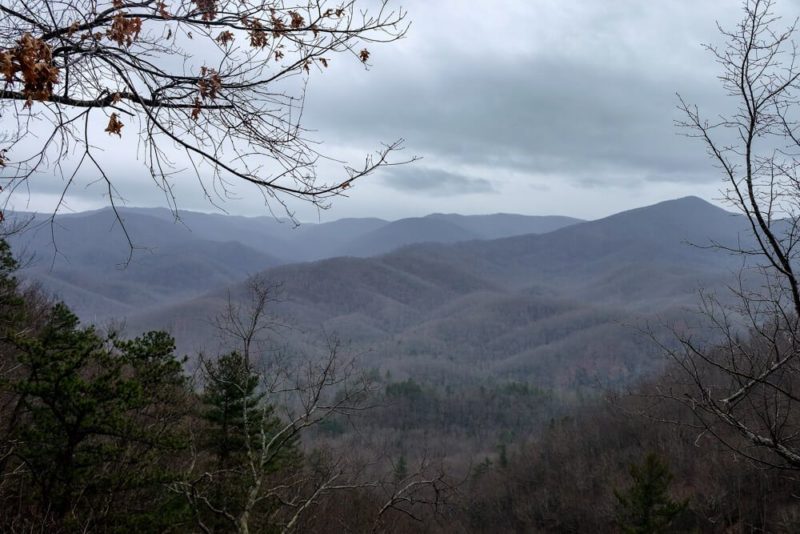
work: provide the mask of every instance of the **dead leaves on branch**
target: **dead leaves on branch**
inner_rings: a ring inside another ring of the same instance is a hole
[[[299,29],[304,26],[305,22],[304,18],[296,11],[290,10],[288,13],[291,20],[290,25],[292,29]]]
[[[142,25],[142,20],[138,17],[129,17],[123,12],[118,12],[113,18],[111,26],[107,32],[108,38],[116,43],[120,46],[130,47],[138,37],[141,31]]]
[[[255,19],[250,20],[245,18],[244,22],[247,27],[250,28],[249,35],[251,48],[264,48],[270,44],[264,27],[259,20]]]
[[[334,9],[330,8],[326,9],[326,10],[323,16],[327,18],[340,18],[344,15],[345,11],[342,7]]]
[[[166,4],[162,1],[161,1],[157,3],[157,9],[160,17],[161,17],[166,20],[168,20],[172,18],[169,12],[168,12]]]
[[[209,22],[214,20],[218,14],[217,9],[217,4],[216,0],[193,0],[198,9],[202,15],[201,14],[202,21]]]
[[[197,83],[198,87],[198,94],[195,98],[191,116],[193,120],[197,121],[203,106],[203,102],[209,100],[211,101],[216,100],[223,85],[221,76],[215,69],[203,66],[201,69],[201,76]]]
[[[218,72],[214,69],[203,66],[201,69],[201,77],[198,82],[198,89],[201,98],[206,99],[214,100],[217,98],[219,91],[222,87],[222,80]]]
[[[215,40],[222,46],[228,46],[234,39],[234,34],[230,31],[226,30],[219,33]]]
[[[47,42],[28,33],[24,33],[15,47],[0,51],[0,74],[5,77],[6,84],[22,83],[26,106],[30,107],[34,100],[47,101],[53,94],[54,85],[59,83],[60,67],[53,61],[53,51]],[[270,46],[270,38],[277,40],[286,32],[310,30],[316,38],[320,29],[315,22],[308,27],[305,17],[298,10],[289,10],[282,13],[272,7],[269,11],[269,19],[264,22],[254,17],[242,17],[241,21],[248,30],[249,43],[252,48],[262,49]],[[121,0],[113,0],[113,6],[117,11],[111,19],[111,23],[104,32],[90,31],[82,33],[80,40],[93,39],[97,41],[106,38],[122,47],[129,48],[138,40],[142,31],[143,19],[125,11],[126,4]],[[196,105],[204,100],[215,98],[221,83],[218,73],[208,76],[204,71],[203,78],[198,82],[200,95],[195,101]],[[218,16],[218,0],[193,0],[202,21],[209,22]],[[229,46],[234,41],[234,32],[223,29],[214,40],[222,46]],[[172,18],[164,2],[159,0],[154,9],[164,21]],[[346,13],[343,8],[326,10],[321,17],[334,19],[343,17]],[[281,45],[277,45],[272,53],[273,60],[279,61],[286,57]],[[357,53],[361,62],[366,63],[371,55],[366,48]],[[67,35],[72,36],[78,31],[78,22],[72,22]],[[323,58],[315,60],[324,67],[328,67],[330,59]],[[306,61],[300,65],[307,73],[312,61]],[[191,114],[196,120],[198,111]]]
[[[124,125],[119,119],[119,115],[116,113],[112,113],[109,120],[108,124],[105,130],[110,135],[115,134],[121,138],[121,131]]]
[[[0,51],[0,73],[5,79],[6,85],[22,82],[22,93],[26,100],[26,106],[30,107],[33,101],[47,101],[53,94],[54,86],[59,83],[60,68],[54,63],[52,47],[46,42],[27,32],[17,41],[16,47]],[[112,24],[104,35],[121,46],[130,47],[136,40],[141,32],[142,22],[139,17],[126,17],[124,13],[120,12],[113,17]],[[103,35],[87,33],[86,38],[100,39]],[[69,35],[74,34],[77,27],[74,22],[70,27]]]
[[[47,100],[53,93],[53,88],[59,79],[59,69],[53,62],[52,50],[47,43],[34,37],[29,33],[25,33],[19,40],[15,48],[0,52],[0,70],[5,78],[6,84],[11,84],[21,79],[23,86],[22,92],[26,99],[26,106],[30,107],[33,100]]]

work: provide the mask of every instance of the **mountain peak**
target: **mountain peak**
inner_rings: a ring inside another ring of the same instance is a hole
[[[737,215],[696,196],[688,196],[664,201],[651,205],[620,212],[597,221],[612,220],[644,219],[663,223],[671,221],[681,224],[691,224],[695,220],[706,222],[710,219],[722,220]]]
[[[644,208],[652,208],[657,206],[672,207],[681,207],[699,209],[725,210],[698,196],[691,195],[679,198],[663,201]]]

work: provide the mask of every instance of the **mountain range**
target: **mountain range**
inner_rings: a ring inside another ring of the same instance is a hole
[[[124,317],[130,335],[146,329],[169,329],[181,350],[189,353],[222,351],[224,343],[209,326],[211,318],[223,311],[228,302],[247,302],[247,276],[254,275],[282,285],[282,298],[269,306],[276,324],[288,325],[272,331],[270,347],[288,353],[311,351],[333,333],[346,341],[365,366],[400,377],[422,377],[436,384],[477,383],[483,380],[520,380],[548,387],[598,384],[606,387],[624,384],[662,365],[658,349],[641,331],[648,325],[684,320],[686,309],[697,303],[697,289],[722,290],[741,262],[737,257],[707,248],[710,243],[734,244],[748,237],[745,220],[697,198],[687,197],[621,213],[591,222],[559,217],[434,215],[391,222],[374,219],[349,219],[297,228],[274,219],[233,217],[192,213],[181,214],[179,224],[168,210],[131,209],[120,212],[128,235],[151,250],[134,249],[133,259],[123,269],[130,247],[113,213],[107,210],[67,216],[16,238],[16,246],[41,258],[49,252],[54,261],[35,264],[23,272],[63,298],[86,320],[98,322]]]
[[[12,246],[22,257],[26,275],[38,281],[48,290],[71,304],[79,316],[93,320],[122,315],[187,299],[238,281],[271,266],[341,256],[367,257],[390,251],[404,245],[423,242],[445,243],[553,230],[580,221],[567,217],[543,217],[502,214],[483,216],[434,215],[391,222],[374,218],[344,219],[328,223],[300,225],[268,217],[242,217],[147,208],[124,208],[115,213],[110,209],[51,217],[37,214],[17,213],[11,216],[26,227],[25,231],[11,237]]]

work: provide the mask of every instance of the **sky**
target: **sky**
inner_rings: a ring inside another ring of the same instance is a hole
[[[684,137],[676,126],[678,93],[713,117],[731,105],[717,79],[718,67],[701,44],[720,42],[716,22],[728,28],[742,17],[738,0],[499,0],[480,4],[455,0],[407,0],[393,4],[406,10],[412,26],[402,41],[372,47],[369,70],[351,58],[335,57],[327,71],[310,73],[304,121],[323,152],[355,163],[387,141],[405,139],[403,157],[418,157],[415,163],[384,169],[358,182],[324,212],[299,203],[291,205],[300,220],[327,221],[347,217],[403,218],[437,212],[471,214],[506,212],[537,215],[558,214],[590,219],[680,196],[695,195],[713,201],[721,196],[722,178],[698,140]],[[145,175],[130,139],[116,145],[110,139],[106,148],[116,165],[115,183],[129,206],[165,206],[165,197]],[[12,204],[15,209],[48,210],[62,185],[45,176],[31,181],[29,192],[18,193]],[[71,189],[65,207],[76,212],[108,205],[104,189],[88,180]],[[193,178],[185,177],[174,184],[180,209],[214,212],[220,210],[205,199]],[[219,206],[228,213],[253,215],[269,213],[261,197],[244,187]],[[800,12],[800,0],[778,0],[778,9],[789,20]]]

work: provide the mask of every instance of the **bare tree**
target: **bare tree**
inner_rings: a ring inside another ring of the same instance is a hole
[[[312,464],[291,461],[300,437],[309,428],[336,414],[348,414],[363,409],[360,405],[369,386],[360,376],[349,361],[342,361],[338,345],[333,343],[326,357],[271,371],[271,375],[251,371],[241,359],[247,380],[225,385],[241,387],[240,395],[243,399],[250,394],[245,384],[252,376],[256,381],[256,402],[238,402],[241,413],[236,414],[242,440],[238,452],[230,462],[220,463],[209,460],[199,446],[182,482],[173,484],[173,489],[186,497],[196,514],[198,527],[210,533],[209,519],[227,525],[227,529],[246,534],[259,526],[269,525],[285,532],[293,530],[302,517],[312,511],[315,503],[327,493],[360,487],[359,483],[350,479],[346,459],[334,458]],[[217,496],[219,487],[235,495],[221,499]],[[196,436],[195,444],[202,442],[202,436]],[[230,480],[231,486],[220,485]]]
[[[194,512],[198,528],[205,532],[215,531],[215,527],[245,533],[268,527],[283,532],[297,531],[314,522],[322,501],[342,492],[371,491],[376,499],[372,531],[382,530],[393,513],[419,521],[418,515],[442,506],[453,490],[443,471],[423,459],[418,468],[396,479],[384,474],[374,461],[365,463],[352,454],[343,454],[310,439],[309,430],[332,418],[351,418],[370,408],[367,401],[374,388],[368,376],[358,368],[356,358],[344,356],[340,341],[331,335],[319,357],[266,358],[264,343],[278,321],[269,308],[279,300],[280,285],[258,276],[249,279],[243,305],[230,296],[227,305],[213,322],[234,351],[215,360],[201,361],[204,403],[213,409],[204,416],[207,426],[193,436],[191,460],[181,481],[172,484],[172,490],[184,496]]]
[[[254,363],[261,365],[268,334],[274,334],[277,328],[284,325],[277,316],[272,314],[270,308],[282,300],[282,284],[271,281],[262,274],[251,276],[245,283],[246,289],[245,303],[241,302],[228,293],[226,303],[223,311],[212,319],[212,325],[218,331],[224,344],[234,350],[240,351],[248,368],[252,367]],[[254,358],[258,357],[259,361],[253,362]]]
[[[390,155],[401,146],[401,141],[390,142],[357,166],[344,165],[340,177],[317,177],[318,163],[322,155],[301,124],[308,74],[327,69],[336,56],[349,56],[368,66],[371,44],[395,41],[404,36],[408,26],[404,10],[391,8],[386,0],[371,4],[372,10],[361,8],[358,0],[330,3],[324,0],[294,3],[275,0],[10,0],[0,3],[0,72],[5,80],[0,91],[0,113],[8,129],[0,134],[0,163],[7,192],[26,185],[33,175],[58,173],[65,181],[61,200],[82,171],[104,183],[112,206],[121,198],[114,182],[115,169],[106,169],[99,155],[100,136],[120,137],[120,146],[136,153],[144,168],[174,207],[173,185],[175,176],[188,169],[211,202],[229,195],[232,183],[244,182],[257,186],[269,207],[273,200],[290,212],[285,202],[292,196],[326,208],[326,199],[345,191],[355,180],[390,162]]]
[[[688,336],[681,336],[680,349],[670,352],[691,380],[679,398],[699,417],[702,427],[736,451],[763,462],[800,469],[800,283],[797,270],[798,246],[800,239],[800,114],[799,88],[800,64],[794,37],[796,21],[784,27],[772,0],[745,0],[743,20],[733,30],[719,29],[727,44],[721,47],[706,46],[721,67],[720,81],[730,97],[738,104],[734,113],[712,120],[704,118],[696,107],[679,100],[685,118],[680,124],[689,135],[701,139],[726,181],[726,199],[747,220],[752,235],[735,246],[717,244],[722,249],[742,256],[744,264],[739,283],[732,287],[733,300],[704,295],[703,311],[721,344],[709,347]]]

